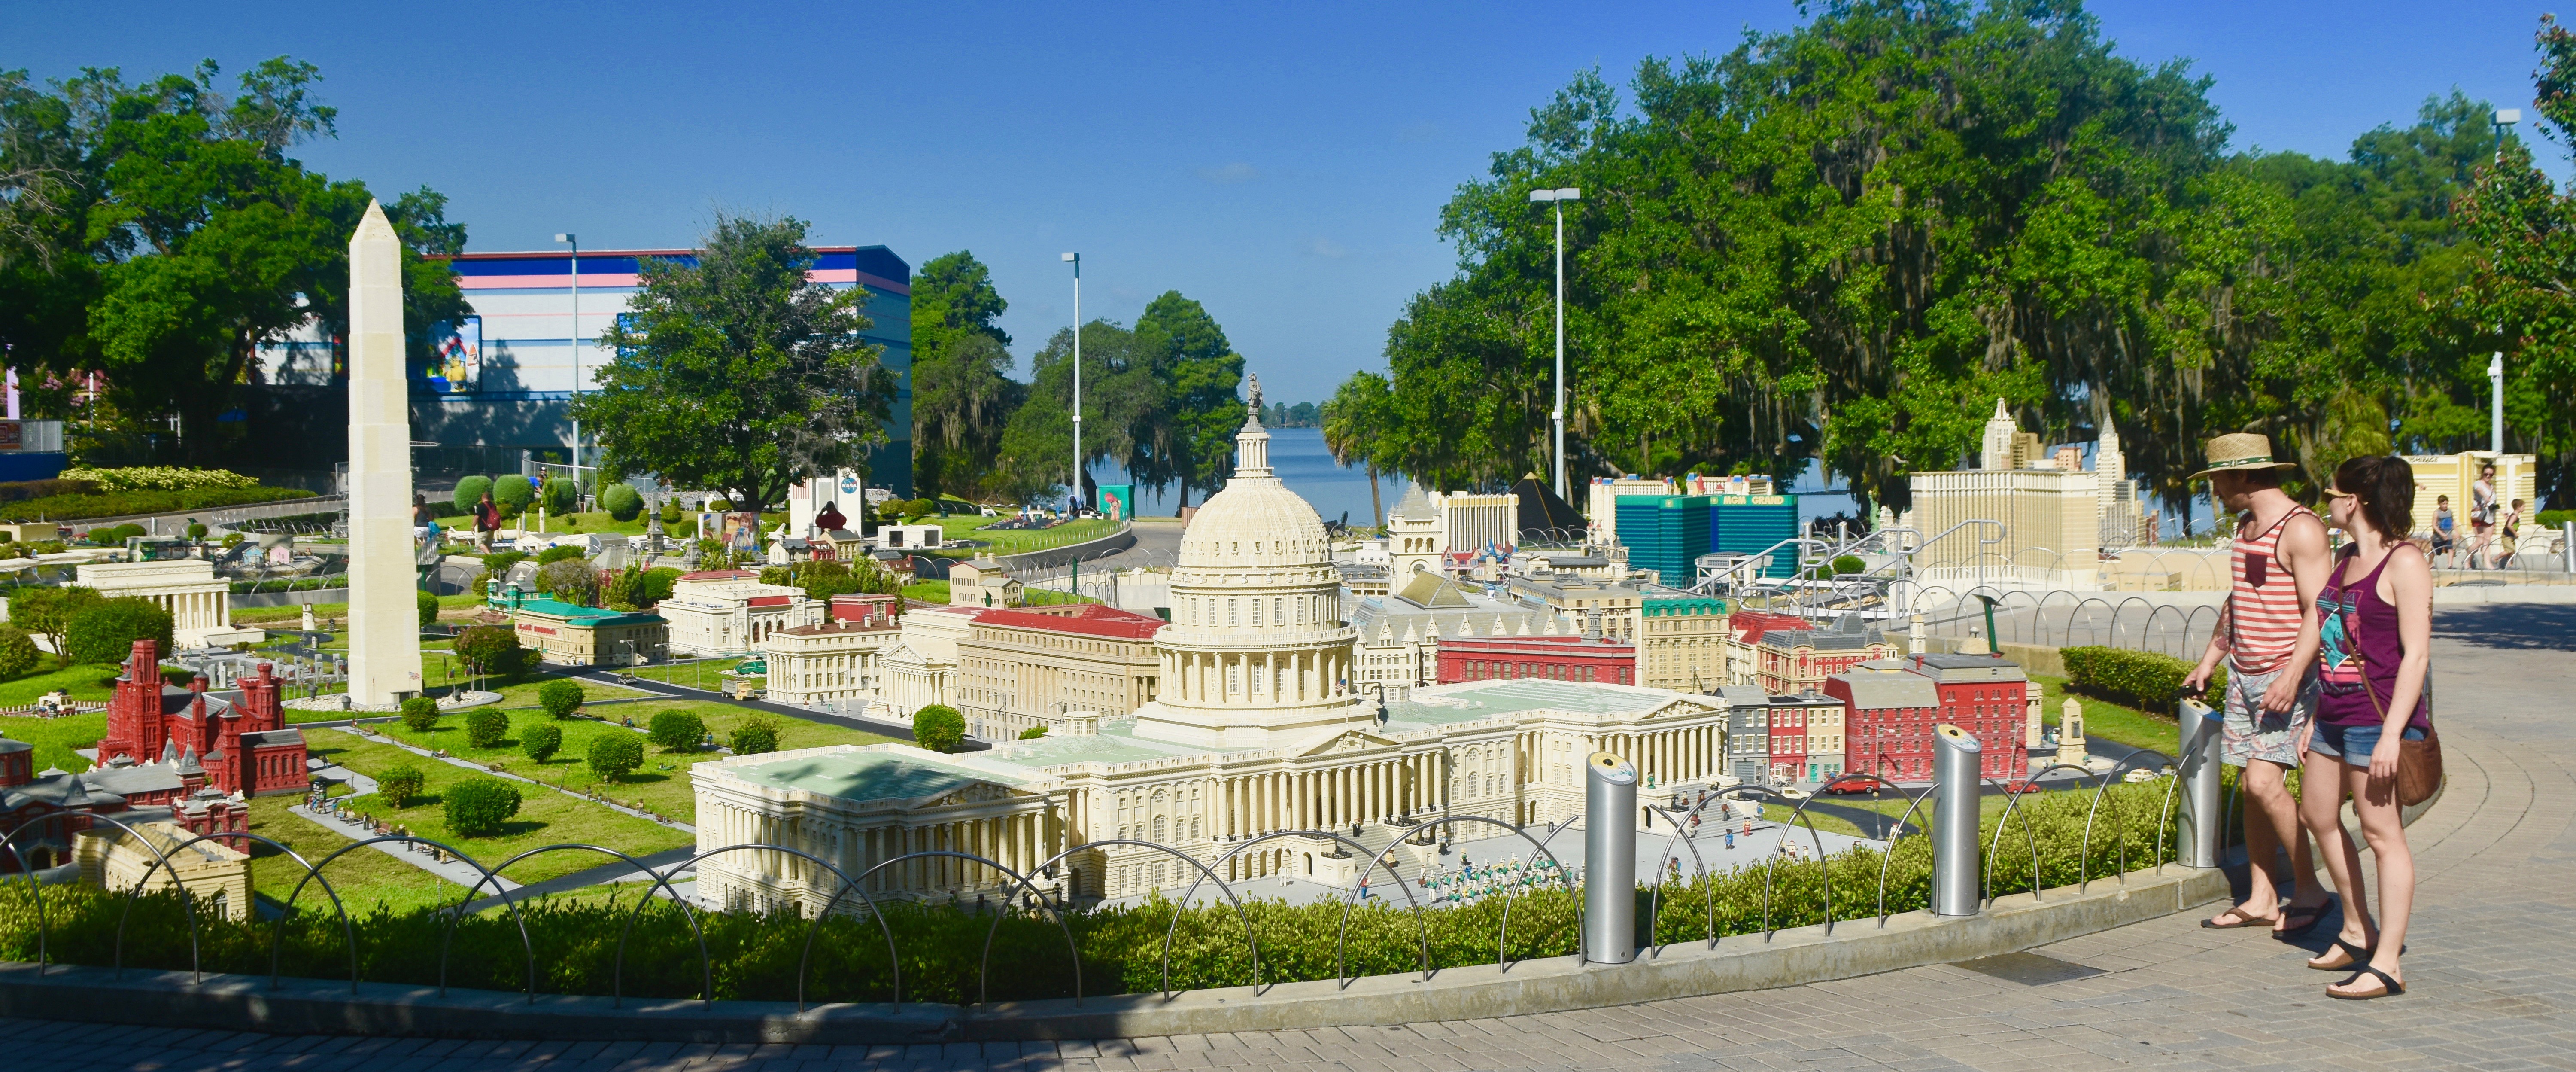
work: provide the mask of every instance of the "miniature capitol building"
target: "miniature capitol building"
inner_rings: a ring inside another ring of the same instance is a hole
[[[1232,479],[1189,522],[1172,580],[1171,624],[1154,635],[1161,682],[1156,697],[1130,712],[1070,712],[1041,739],[1004,741],[988,751],[943,756],[906,745],[849,746],[727,758],[693,767],[701,853],[736,844],[779,845],[815,854],[853,877],[909,851],[967,851],[1015,869],[1050,894],[1088,900],[1183,886],[1198,873],[1167,853],[1117,840],[1165,844],[1213,866],[1227,881],[1283,875],[1346,883],[1367,860],[1328,837],[1292,833],[1226,856],[1251,838],[1286,831],[1339,831],[1374,851],[1405,840],[1393,859],[1406,866],[1439,850],[1420,824],[1445,815],[1476,815],[1511,824],[1566,820],[1583,808],[1582,757],[1601,749],[1623,754],[1676,794],[1717,786],[1725,755],[1726,704],[1719,698],[1637,686],[1501,679],[1423,688],[1387,702],[1352,690],[1357,629],[1341,619],[1340,581],[1320,518],[1268,468],[1256,384]],[[707,858],[698,870],[701,896],[724,907],[862,910],[859,897],[838,895],[839,878],[794,854],[747,850]],[[980,864],[947,859],[908,862],[869,877],[864,892],[876,900],[1012,899],[1022,891],[1008,877]],[[1445,835],[1470,840],[1502,833],[1486,824],[1447,826]],[[1036,875],[1030,870],[1068,850],[1064,865]]]

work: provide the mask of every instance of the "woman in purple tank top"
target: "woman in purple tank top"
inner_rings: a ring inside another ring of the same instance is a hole
[[[2317,600],[2321,691],[2315,725],[2304,755],[2300,812],[2341,895],[2344,923],[2333,949],[2307,963],[2314,969],[2353,973],[2326,990],[2332,998],[2369,999],[2405,991],[2399,962],[2412,905],[2415,873],[2399,813],[2395,783],[2401,739],[2422,740],[2430,727],[2429,652],[2432,583],[2428,560],[2408,539],[2414,496],[2412,467],[2394,456],[2366,456],[2342,463],[2329,490],[2333,522],[2355,538],[2339,555]],[[2368,908],[2358,853],[2340,819],[2341,802],[2348,793],[2377,863],[2380,908],[2375,922]]]

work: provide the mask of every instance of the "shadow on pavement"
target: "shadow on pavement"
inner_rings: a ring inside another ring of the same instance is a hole
[[[2576,652],[2576,606],[2557,604],[2491,604],[2440,608],[2434,616],[2435,631],[2443,638],[2469,646],[2514,650]]]

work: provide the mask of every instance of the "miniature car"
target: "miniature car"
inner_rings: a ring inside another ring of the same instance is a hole
[[[1881,787],[1881,783],[1871,777],[1852,775],[1848,775],[1828,781],[1820,790],[1826,794],[1847,795],[1872,793]]]

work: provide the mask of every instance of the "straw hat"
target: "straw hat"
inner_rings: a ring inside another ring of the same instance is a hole
[[[2295,463],[2275,459],[2267,436],[2253,433],[2235,433],[2217,437],[2205,442],[2205,454],[2208,467],[2186,478],[2195,482],[2221,471],[2277,469],[2284,470],[2297,468]]]

